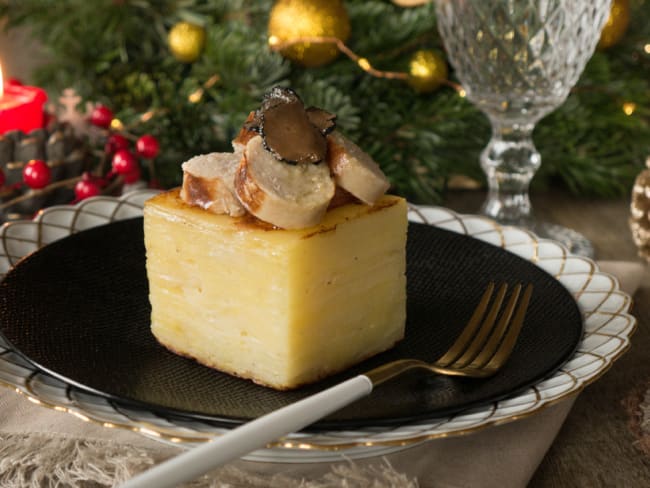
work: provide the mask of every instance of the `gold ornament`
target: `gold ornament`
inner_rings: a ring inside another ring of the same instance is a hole
[[[637,177],[633,186],[631,199],[629,224],[632,232],[633,239],[638,249],[640,256],[650,262],[650,156],[646,160],[646,166],[648,169],[642,171]]]
[[[285,43],[307,37],[333,37],[345,42],[350,34],[350,23],[348,15],[342,0],[278,0],[271,10],[268,27],[269,42],[273,44]],[[335,59],[340,52],[334,43],[317,43],[305,41],[292,44],[281,50],[282,55],[306,67],[314,67],[326,64]]]
[[[613,0],[609,17],[602,31],[598,45],[598,49],[606,49],[618,43],[625,34],[630,20],[630,15],[629,0]]]
[[[430,50],[418,50],[411,58],[409,64],[409,73],[408,82],[418,93],[426,93],[434,91],[443,83],[447,80],[448,70],[446,61],[438,52]]]
[[[185,22],[178,22],[173,26],[168,35],[168,45],[173,56],[179,61],[189,63],[196,61],[199,57],[203,49],[205,42],[205,32],[204,28],[198,25]]]

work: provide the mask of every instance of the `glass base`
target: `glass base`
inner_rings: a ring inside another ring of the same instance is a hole
[[[575,230],[558,225],[546,222],[539,222],[534,225],[532,230],[538,237],[550,239],[557,241],[566,246],[571,253],[594,259],[595,253],[592,243],[583,235]]]

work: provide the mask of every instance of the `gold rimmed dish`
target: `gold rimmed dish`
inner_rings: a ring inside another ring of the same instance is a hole
[[[466,233],[504,247],[558,276],[577,299],[584,313],[586,330],[576,352],[563,367],[546,380],[537,382],[518,393],[471,410],[464,409],[453,414],[413,420],[379,427],[366,424],[343,430],[325,427],[318,432],[296,434],[285,441],[283,458],[302,457],[299,452],[312,447],[310,459],[320,459],[313,449],[357,449],[366,452],[386,446],[407,444],[434,437],[466,432],[527,415],[582,388],[590,378],[595,378],[625,347],[634,322],[627,312],[629,301],[618,289],[615,281],[599,272],[592,261],[571,257],[554,243],[536,240],[532,235],[517,229],[502,228],[484,219],[471,216],[458,216],[446,209],[412,207],[411,218]],[[117,405],[114,401],[57,379],[38,370],[29,372],[31,365],[9,365],[17,358],[12,352],[4,352],[0,357],[0,380],[42,402],[80,413],[101,422],[141,431],[146,434],[181,443],[198,441],[218,434],[224,429],[200,418],[189,419],[172,415],[162,416],[156,411],[141,409],[139,405]],[[59,219],[52,225],[45,220],[33,225],[51,231],[50,227],[65,228]],[[595,295],[603,298],[599,303],[591,305],[579,298]],[[85,210],[77,208],[77,222],[87,219]],[[590,347],[588,354],[580,354],[583,346]],[[24,369],[12,374],[7,370]],[[98,204],[94,204],[93,213],[97,213]],[[118,199],[109,203],[114,206]],[[105,213],[112,215],[114,209]]]

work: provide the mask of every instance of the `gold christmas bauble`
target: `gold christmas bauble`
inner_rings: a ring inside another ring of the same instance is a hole
[[[613,0],[608,19],[602,31],[598,45],[598,49],[606,49],[618,43],[625,34],[630,20],[630,15],[629,0]]]
[[[174,57],[181,62],[190,63],[196,61],[201,54],[205,43],[205,32],[204,28],[198,25],[183,21],[175,24],[169,32],[168,37],[168,44],[171,52]]]
[[[447,62],[438,52],[430,50],[418,50],[411,58],[409,64],[409,71],[408,82],[418,93],[426,93],[434,91],[443,83],[447,80],[448,73]]]
[[[283,43],[306,37],[335,37],[344,42],[349,38],[351,28],[348,15],[342,0],[278,0],[271,10],[268,27],[269,41],[273,43]],[[306,67],[314,67],[326,64],[335,59],[339,53],[338,48],[332,43],[321,43],[299,42],[281,50],[282,55]]]

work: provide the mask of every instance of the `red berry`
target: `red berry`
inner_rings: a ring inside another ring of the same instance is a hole
[[[115,133],[109,136],[105,145],[104,149],[107,154],[113,154],[121,149],[129,149],[129,142],[127,138],[120,134]]]
[[[116,173],[124,175],[132,172],[139,168],[138,162],[135,156],[130,151],[123,149],[119,149],[114,155],[112,159],[112,168],[114,171]]]
[[[139,156],[143,158],[150,159],[154,158],[158,155],[159,151],[159,143],[157,139],[153,136],[148,134],[142,136],[137,140],[136,145],[136,151]]]
[[[129,184],[134,183],[139,180],[141,176],[141,172],[139,167],[137,167],[134,171],[127,173],[123,175],[124,181],[125,183]]]
[[[109,127],[114,116],[112,111],[104,105],[98,104],[93,110],[90,117],[90,121],[93,125],[104,128],[108,128]]]
[[[74,189],[75,193],[76,200],[82,200],[91,197],[99,195],[101,193],[100,188],[95,182],[89,179],[85,179],[81,178],[83,179],[77,182]]]
[[[2,187],[5,185],[6,179],[4,172],[1,169],[0,172],[0,187]]]
[[[23,182],[33,189],[42,189],[50,183],[51,175],[50,169],[43,160],[30,160],[23,170]]]

